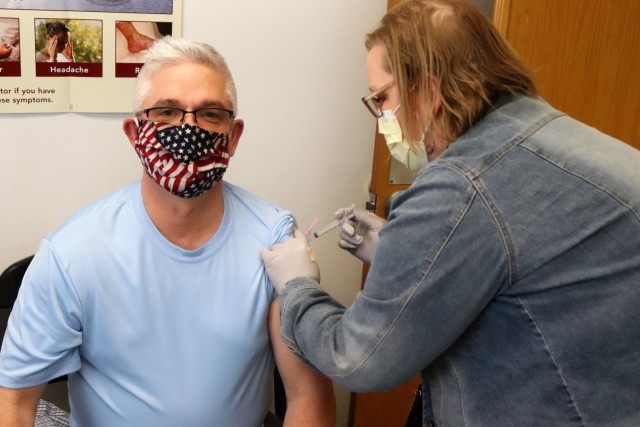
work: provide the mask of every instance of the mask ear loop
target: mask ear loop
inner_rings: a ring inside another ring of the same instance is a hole
[[[430,147],[425,146],[425,142],[427,134],[427,129],[425,129],[420,140],[420,144],[426,148],[426,154],[429,155],[433,154],[435,150],[435,137],[432,133],[431,143],[432,142]]]
[[[142,125],[142,121],[139,117],[138,115],[134,115],[134,117],[133,117],[135,121],[137,128],[140,128]]]
[[[234,118],[232,118],[231,128],[227,134],[228,135],[227,139],[227,143],[228,143],[232,140],[233,134],[235,127],[235,123],[236,119]]]
[[[432,137],[432,142],[430,147],[425,146],[426,135],[427,137],[427,131],[429,126],[425,126],[425,129],[420,139],[420,145],[425,147],[425,149],[426,155],[430,155],[434,153],[435,149],[435,136]],[[411,88],[411,92],[412,92],[416,89],[417,85],[415,82]],[[399,104],[398,109],[400,106]]]

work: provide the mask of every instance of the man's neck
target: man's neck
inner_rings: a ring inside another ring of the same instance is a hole
[[[223,182],[218,183],[210,190],[196,198],[181,198],[171,194],[157,184],[145,175],[142,180],[141,190],[144,206],[151,220],[161,234],[170,242],[186,250],[195,250],[203,245],[212,238],[221,224],[224,212],[224,203],[222,190]]]

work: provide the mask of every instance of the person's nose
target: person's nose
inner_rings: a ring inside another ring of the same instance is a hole
[[[183,119],[182,123],[187,123],[193,125],[197,124],[197,120],[194,112],[186,112],[183,117]]]

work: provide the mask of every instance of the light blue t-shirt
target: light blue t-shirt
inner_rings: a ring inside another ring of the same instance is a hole
[[[250,192],[225,182],[223,189],[225,209],[221,226],[213,238],[196,251],[186,251],[168,242],[153,225],[142,204],[139,183],[130,185],[85,208],[44,239],[26,275],[11,316],[0,356],[0,385],[11,388],[34,386],[68,372],[72,426],[260,426],[268,408],[273,361],[267,326],[268,307],[276,294],[261,262],[260,250],[280,241],[291,232],[294,221],[291,215]]]
[[[13,9],[59,10],[72,11],[101,12],[126,13],[168,14],[173,13],[173,0],[11,0],[7,2],[6,8]]]

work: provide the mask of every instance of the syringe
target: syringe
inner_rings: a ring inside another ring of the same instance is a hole
[[[312,233],[308,236],[308,241],[311,241],[325,234],[341,225],[348,220],[354,217],[355,213],[352,211],[351,213],[339,219],[335,220],[321,228],[317,231]]]

